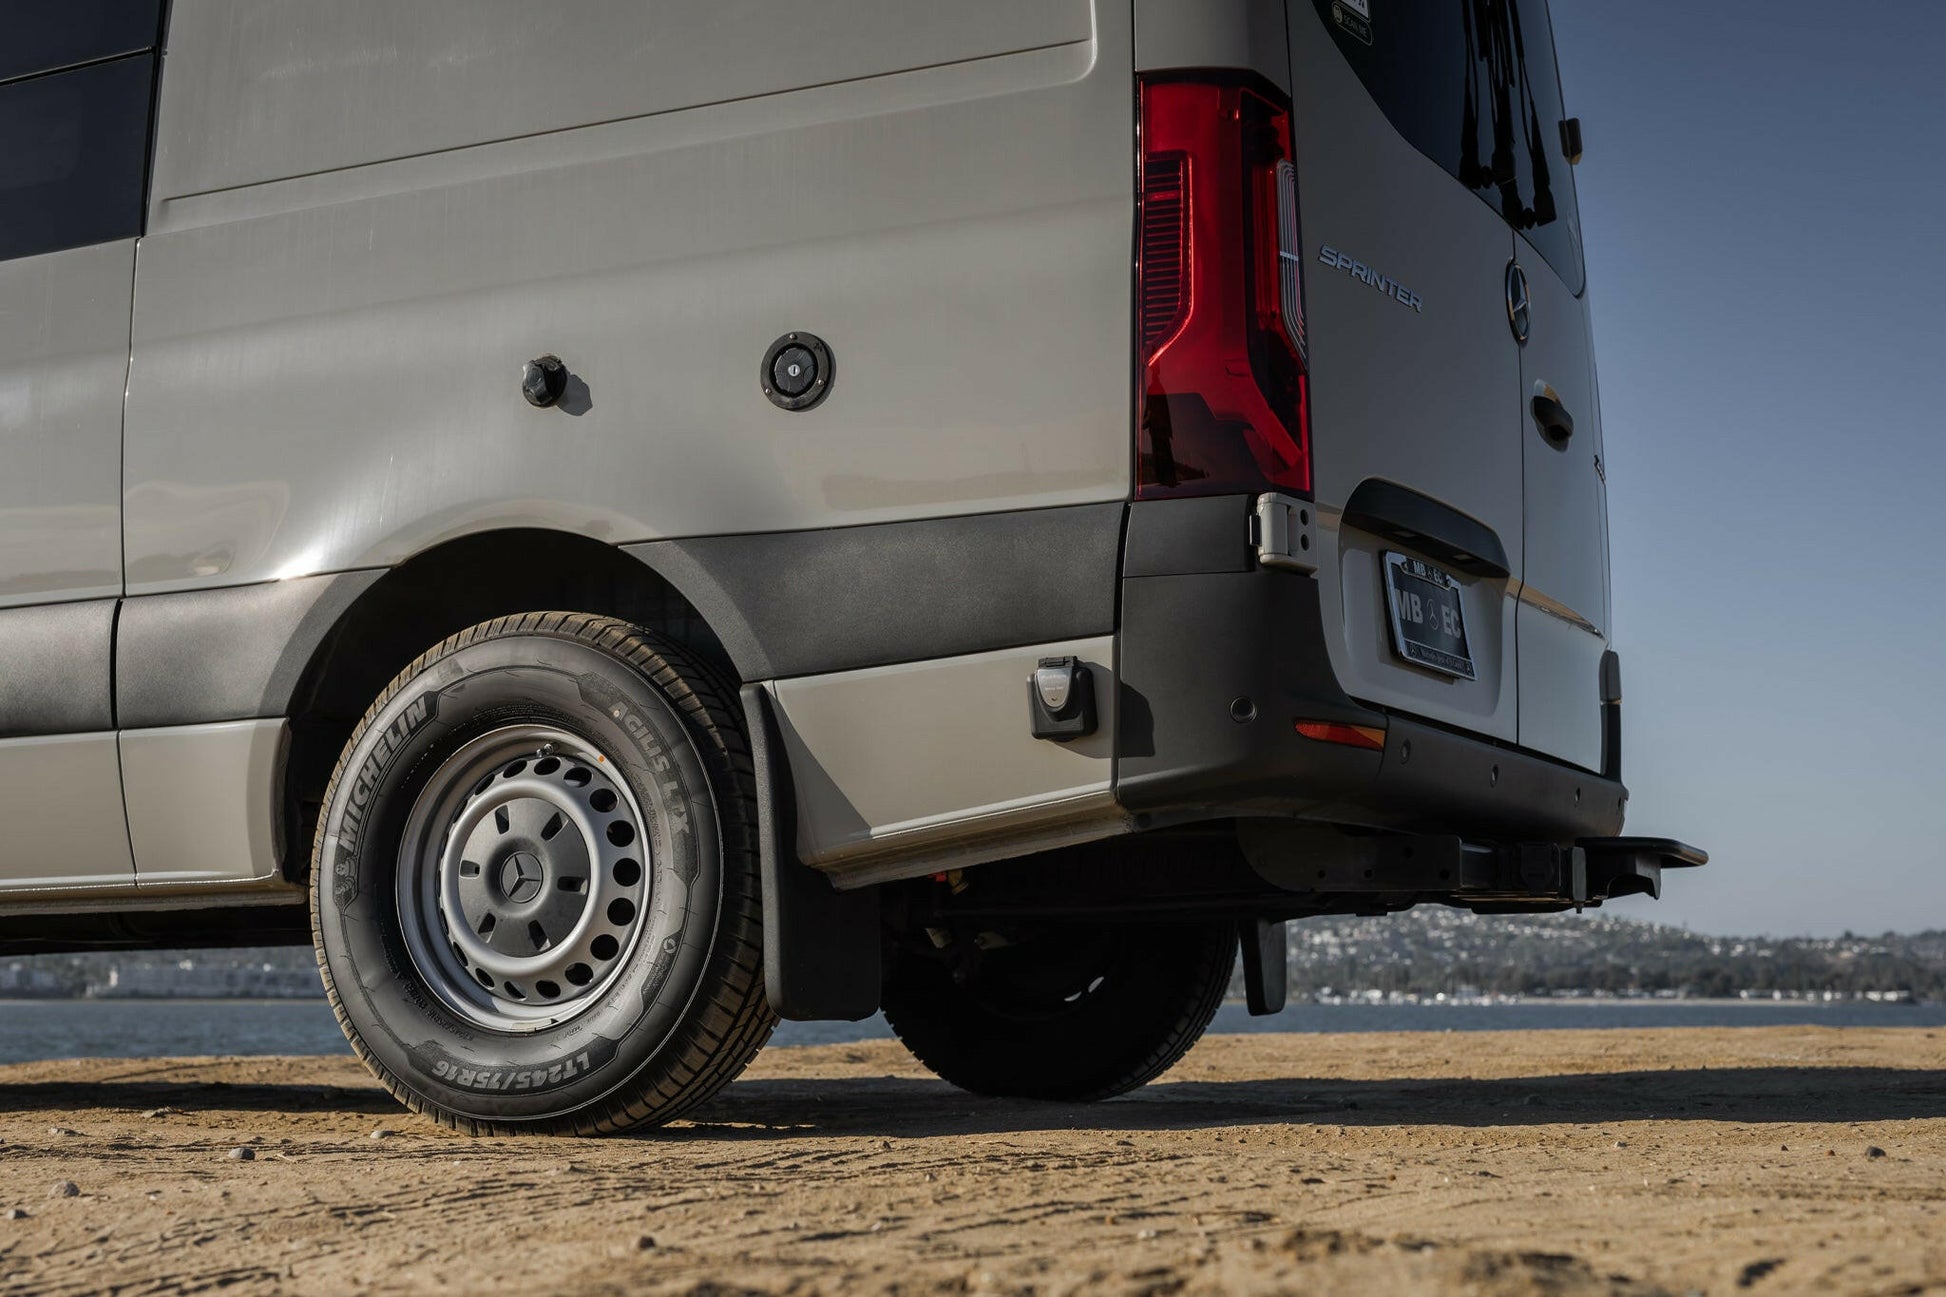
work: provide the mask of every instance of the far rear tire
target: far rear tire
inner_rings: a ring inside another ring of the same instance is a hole
[[[919,948],[895,954],[882,1006],[895,1033],[927,1068],[957,1087],[988,1096],[1074,1101],[1105,1099],[1138,1088],[1172,1067],[1203,1035],[1229,984],[1238,946],[1233,923],[1118,924],[1045,929],[1021,941],[981,951],[957,977],[948,960]]]

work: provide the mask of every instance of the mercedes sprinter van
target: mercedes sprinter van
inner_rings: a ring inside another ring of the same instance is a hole
[[[402,1102],[462,1130],[599,1132],[675,1118],[739,1073],[781,1018],[886,1018],[926,1066],[976,1093],[1075,1099],[1114,1095],[1162,1073],[1204,1031],[1241,955],[1252,1010],[1283,1003],[1285,922],[1438,903],[1486,912],[1570,909],[1646,891],[1702,854],[1670,840],[1622,837],[1621,672],[1612,644],[1604,459],[1573,178],[1580,127],[1563,109],[1545,0],[836,0],[822,5],[618,0],[23,0],[8,7],[0,109],[0,951],[314,943],[328,997],[356,1051]]]

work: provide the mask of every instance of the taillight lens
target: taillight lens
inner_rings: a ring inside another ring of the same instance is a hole
[[[1138,292],[1142,387],[1136,490],[1138,498],[1277,491],[1309,498],[1312,488],[1306,347],[1289,111],[1250,86],[1151,77],[1142,82]]]
[[[1311,740],[1353,747],[1383,751],[1387,734],[1383,728],[1343,724],[1331,722],[1299,720],[1295,722],[1295,729],[1298,734]]]

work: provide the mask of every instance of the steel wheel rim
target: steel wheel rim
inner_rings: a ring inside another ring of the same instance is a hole
[[[469,742],[439,765],[416,800],[401,843],[396,882],[397,909],[410,958],[429,989],[449,1008],[481,1026],[500,1031],[532,1031],[559,1024],[593,1007],[621,973],[647,925],[651,885],[647,822],[633,791],[602,752],[583,738],[553,726],[523,724],[499,728]]]

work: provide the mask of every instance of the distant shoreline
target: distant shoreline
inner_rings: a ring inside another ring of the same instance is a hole
[[[1252,1017],[1242,1001],[1221,1004],[1208,1031],[1215,1036],[1278,1034],[1292,1037],[1397,1032],[1445,1033],[1672,1029],[1704,1032],[1797,1027],[1812,1030],[1882,1029],[1931,1035],[1946,1033],[1946,1002],[1919,1004],[1858,1001],[1790,1001],[1694,998],[1689,1000],[1537,997],[1526,1001],[1393,1003],[1294,1001],[1276,1016]],[[350,1054],[344,1034],[324,999],[138,999],[117,997],[86,1000],[0,999],[0,1064],[75,1057],[308,1056]],[[859,1022],[782,1022],[770,1040],[775,1049],[891,1038],[893,1031],[881,1014]]]

